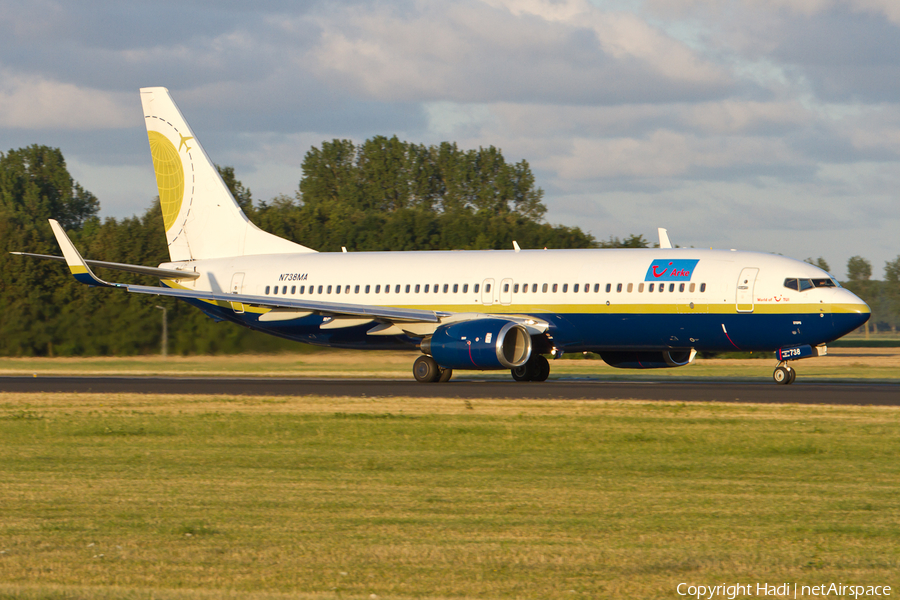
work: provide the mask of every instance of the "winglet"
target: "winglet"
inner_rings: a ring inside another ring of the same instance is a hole
[[[93,286],[112,287],[117,287],[100,279],[94,275],[84,260],[59,223],[55,219],[50,219],[49,221],[54,234],[60,246],[68,266],[75,279],[82,283]]]
[[[673,248],[667,234],[667,230],[664,228],[658,228],[659,240],[659,248]]]

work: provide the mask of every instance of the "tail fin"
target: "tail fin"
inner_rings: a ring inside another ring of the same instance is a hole
[[[170,256],[173,261],[263,254],[313,252],[315,251],[263,231],[250,222],[234,199],[214,165],[196,139],[166,88],[141,88],[141,98],[157,182]]]

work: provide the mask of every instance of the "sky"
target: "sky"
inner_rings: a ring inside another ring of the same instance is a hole
[[[138,92],[139,87],[167,86],[213,162],[231,166],[257,201],[297,193],[304,153],[326,140],[344,137],[358,142],[379,134],[425,145],[454,140],[462,148],[496,146],[509,162],[528,160],[545,195],[548,223],[577,226],[601,239],[640,234],[654,243],[662,226],[676,245],[776,252],[799,259],[823,257],[841,279],[851,256],[861,255],[873,264],[873,278],[882,278],[884,263],[900,256],[900,4],[891,0],[599,0],[314,1],[161,0],[151,3],[91,0],[0,0],[0,152],[37,143],[61,148],[74,179],[100,199],[102,217],[124,217],[145,212],[157,194]]]

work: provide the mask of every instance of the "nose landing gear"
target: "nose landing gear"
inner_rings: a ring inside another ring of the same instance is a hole
[[[796,372],[794,369],[787,365],[786,361],[780,361],[773,374],[773,378],[776,383],[783,385],[789,385],[793,383],[796,378]]]

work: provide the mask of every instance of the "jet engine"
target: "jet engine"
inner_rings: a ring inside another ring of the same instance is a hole
[[[431,337],[424,339],[421,343],[422,352],[431,356],[443,369],[474,369],[478,370],[511,369],[524,365],[531,356],[532,348],[531,337],[523,325],[503,319],[489,318],[480,318],[439,326]]]
[[[617,368],[640,369],[667,368],[684,366],[693,362],[696,352],[693,348],[688,350],[674,350],[657,352],[639,351],[610,351],[600,352],[601,358],[609,365]]]

